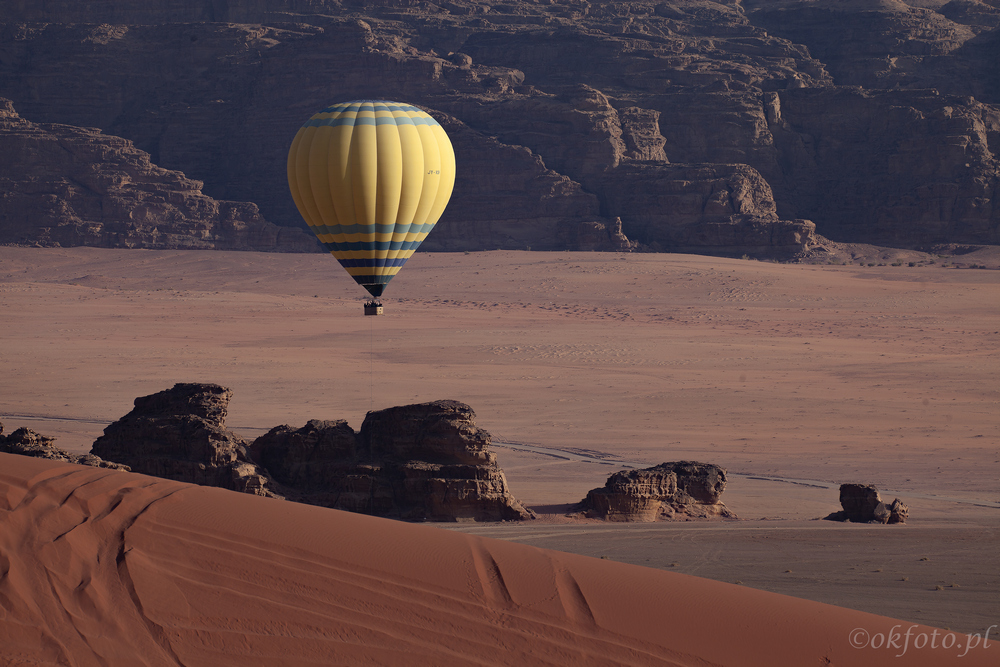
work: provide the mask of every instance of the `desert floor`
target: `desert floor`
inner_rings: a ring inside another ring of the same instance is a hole
[[[1000,620],[1000,271],[966,268],[790,265],[683,255],[507,252],[415,255],[387,290],[385,317],[362,317],[363,292],[329,256],[225,252],[6,248],[0,248],[0,416],[7,432],[22,425],[56,438],[57,447],[85,452],[107,424],[130,411],[133,399],[184,382],[214,382],[234,389],[227,426],[250,439],[281,423],[300,426],[310,419],[346,419],[358,429],[367,410],[450,397],[470,404],[489,432],[513,493],[542,517],[526,524],[446,526],[453,530],[716,579],[963,632],[983,632]],[[726,467],[731,475],[723,500],[742,520],[621,525],[565,519],[565,510],[623,465],[642,466],[676,460],[706,461]],[[910,506],[910,521],[904,526],[847,525],[814,520],[839,509],[837,486],[843,482],[875,483],[885,499],[900,498]]]

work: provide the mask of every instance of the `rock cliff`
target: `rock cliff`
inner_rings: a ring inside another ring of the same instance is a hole
[[[264,220],[254,203],[218,201],[201,193],[202,184],[179,172],[162,169],[151,163],[148,155],[121,137],[105,135],[98,129],[56,124],[34,124],[20,117],[9,100],[0,98],[0,199],[0,242],[76,246],[202,249],[314,250],[315,240],[299,230],[279,227]]]
[[[736,518],[720,500],[726,485],[726,471],[715,465],[687,461],[667,463],[641,470],[624,470],[611,474],[604,487],[591,490],[576,509],[589,518],[600,518],[612,521],[637,521],[648,522],[667,519],[718,518]]]
[[[430,250],[531,249],[641,249],[711,253],[788,255],[815,243],[815,232],[838,241],[871,242],[913,247],[930,243],[1000,244],[996,151],[1000,129],[1000,9],[995,1],[818,3],[805,0],[696,0],[605,3],[565,0],[542,3],[451,0],[445,3],[357,0],[144,0],[140,3],[0,0],[0,92],[32,123],[96,127],[146,152],[170,191],[193,193],[191,183],[204,182],[200,192],[254,230],[263,219],[287,228],[302,227],[285,185],[285,157],[290,139],[304,119],[334,100],[395,97],[428,108],[450,132],[460,167],[452,203],[424,247]],[[294,243],[269,231],[216,233],[222,247],[282,248]],[[43,206],[66,209],[77,191],[63,187]],[[203,245],[205,232],[195,225],[190,232]],[[170,216],[154,207],[150,219]],[[212,212],[191,219],[216,220]],[[156,240],[139,234],[139,245]]]

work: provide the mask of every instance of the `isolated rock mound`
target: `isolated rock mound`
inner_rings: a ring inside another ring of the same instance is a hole
[[[95,441],[91,454],[127,465],[135,472],[196,484],[220,487],[260,495],[281,497],[268,488],[268,479],[245,455],[246,441],[224,427],[232,391],[216,384],[178,383],[171,389],[134,399],[134,410],[104,429],[104,435]]]
[[[451,399],[392,408],[367,414],[358,436],[360,456],[364,457],[366,447],[373,462],[381,461],[385,480],[392,486],[393,494],[406,518],[441,521],[456,520],[492,521],[529,519],[535,516],[510,494],[503,471],[498,466],[495,454],[488,452],[491,434],[475,425],[475,413],[468,405]]]
[[[462,402],[444,400],[390,408],[368,414],[358,435],[343,421],[311,421],[299,430],[280,425],[258,439],[249,447],[249,455],[284,486],[292,499],[333,508],[418,521],[483,521],[520,520],[534,517],[511,494],[494,454],[488,451],[490,434],[476,426],[474,411]]]
[[[591,490],[577,508],[589,518],[600,518],[612,521],[654,521],[666,519],[719,518],[737,518],[720,500],[726,484],[726,470],[714,464],[683,461],[665,463],[647,469],[618,471],[609,477],[604,487]]]
[[[70,463],[129,471],[128,466],[103,460],[91,454],[78,455],[69,453],[53,445],[55,439],[40,434],[30,429],[22,427],[5,436],[3,424],[0,422],[0,452],[67,462]]]
[[[908,517],[908,507],[897,498],[891,504],[883,502],[877,489],[874,485],[848,483],[840,486],[840,500],[843,510],[827,515],[826,520],[847,521],[858,523],[870,523],[891,524],[904,523]]]

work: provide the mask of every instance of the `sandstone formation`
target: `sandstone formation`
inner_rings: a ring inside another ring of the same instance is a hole
[[[55,124],[34,124],[20,117],[9,100],[0,98],[0,199],[0,241],[10,243],[40,243],[45,245],[162,248],[262,249],[312,251],[316,242],[300,230],[278,227],[264,220],[254,203],[218,201],[201,193],[202,183],[185,177],[182,173],[160,168],[150,162],[149,155],[121,137],[105,135],[98,129]]]
[[[726,484],[726,471],[717,465],[683,461],[665,463],[647,469],[618,471],[609,477],[604,487],[591,490],[576,509],[589,518],[600,518],[612,521],[639,521],[648,522],[667,519],[720,518],[737,518],[720,500]]]
[[[92,454],[77,455],[68,453],[53,444],[55,439],[40,434],[30,429],[22,427],[5,436],[3,424],[0,422],[0,452],[48,459],[96,467],[107,468],[129,471],[128,466],[103,460]]]
[[[90,220],[98,216],[59,212],[77,208],[81,185],[45,190],[48,199],[17,196],[0,211],[34,209],[39,228],[9,232],[12,217],[0,218],[0,240],[96,243],[180,243],[171,215],[191,220],[189,247],[298,248],[296,238],[264,230],[263,218],[289,229],[302,226],[285,184],[285,159],[290,139],[304,119],[333,101],[360,98],[400,99],[426,107],[452,136],[460,168],[452,203],[423,247],[430,250],[535,249],[651,250],[787,256],[809,249],[818,234],[836,241],[914,247],[941,243],[1000,244],[999,164],[995,156],[1000,139],[1000,8],[995,0],[923,1],[695,0],[604,3],[564,0],[542,3],[453,0],[443,3],[358,0],[145,0],[140,3],[0,0],[0,91],[32,123],[90,127],[134,143],[156,166],[174,213],[153,206],[142,209],[159,235],[111,225],[101,235],[73,221],[53,238],[51,218]],[[203,217],[184,207],[203,185]],[[248,229],[225,230],[229,214]]]
[[[101,458],[127,465],[134,472],[202,485],[214,486],[263,496],[282,497],[272,489],[265,473],[245,456],[246,441],[224,427],[232,391],[214,384],[178,383],[168,390],[135,399],[133,410],[104,429],[104,434],[95,441],[91,453]]]
[[[481,521],[522,520],[534,516],[509,493],[506,481],[493,453],[489,452],[490,434],[476,426],[473,410],[461,402],[444,400],[370,412],[357,435],[344,421],[311,421],[298,430],[283,425],[258,438],[249,449],[249,455],[268,470],[275,480],[298,493],[295,499],[329,507],[410,520],[451,521],[468,520]]]
[[[890,504],[882,501],[877,488],[873,485],[861,484],[841,484],[840,489],[840,500],[843,510],[827,515],[826,520],[847,521],[861,523],[875,523],[888,524],[905,523],[908,516],[908,507],[897,498]]]
[[[370,412],[358,434],[343,421],[312,420],[299,429],[279,425],[251,443],[225,428],[225,420],[232,391],[214,384],[181,383],[168,390],[135,399],[133,411],[106,428],[91,450],[94,457],[119,462],[139,473],[339,509],[417,521],[490,521],[527,519],[534,516],[511,495],[494,453],[489,452],[490,434],[476,426],[474,414],[469,406],[455,401],[440,401]]]

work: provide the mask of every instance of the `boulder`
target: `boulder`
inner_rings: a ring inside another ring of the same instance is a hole
[[[849,483],[840,485],[840,499],[842,510],[828,515],[825,520],[848,521],[858,523],[875,523],[888,524],[905,523],[908,516],[908,507],[897,498],[890,504],[885,503],[880,497],[878,489],[874,485]]]
[[[589,518],[600,518],[612,521],[655,521],[665,519],[724,518],[737,518],[720,500],[726,484],[726,470],[713,464],[682,461],[664,463],[647,469],[618,471],[609,477],[604,487],[591,490],[576,509]]]

